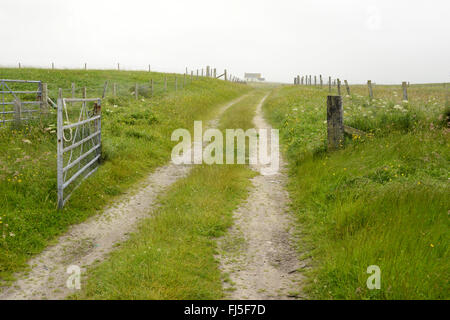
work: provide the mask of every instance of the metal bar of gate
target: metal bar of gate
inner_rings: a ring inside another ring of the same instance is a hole
[[[24,83],[41,83],[41,81],[29,80],[22,80],[6,79],[0,79],[0,82],[7,82]]]
[[[22,104],[30,104],[35,105],[39,105],[42,103],[39,101],[21,101]],[[14,102],[1,102],[0,105],[14,105]]]
[[[74,174],[68,181],[64,182],[63,186],[63,190],[64,189],[68,186],[78,177],[88,168],[97,161],[100,157],[100,155],[98,155],[94,158],[83,167]]]
[[[38,90],[34,91],[15,91],[9,90],[11,91],[0,91],[0,93],[8,93],[25,94],[38,94],[42,92]]]
[[[73,167],[84,159],[99,148],[102,145],[98,144],[91,149],[65,167],[63,169],[64,173],[65,172]]]
[[[99,115],[92,118],[87,119],[79,122],[68,125],[63,126],[63,128],[64,130],[79,126],[81,126],[82,125],[98,119],[100,119],[100,115]]]
[[[101,133],[98,131],[94,133],[85,138],[84,138],[76,143],[65,148],[63,148],[63,151],[64,153],[73,149],[90,140],[99,135]]]

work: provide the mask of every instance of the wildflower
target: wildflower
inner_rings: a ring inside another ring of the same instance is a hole
[[[433,248],[435,246],[433,244],[429,244],[431,245],[429,246]]]
[[[14,237],[16,235],[14,233],[10,232],[9,236],[10,234],[10,237]]]

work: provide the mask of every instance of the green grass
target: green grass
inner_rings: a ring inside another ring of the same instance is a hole
[[[218,299],[223,297],[221,281],[223,277],[218,268],[218,262],[213,258],[216,253],[216,238],[222,235],[232,225],[232,212],[247,195],[247,190],[250,184],[249,178],[255,175],[246,165],[202,165],[194,168],[189,176],[177,182],[160,200],[160,206],[151,218],[142,221],[138,231],[106,260],[93,268],[87,273],[87,286],[82,294],[76,297],[82,299]],[[223,113],[219,126],[222,130],[226,128],[241,128],[245,130],[251,127],[256,105],[262,97],[264,91],[257,90]]]
[[[161,201],[161,207],[154,213],[154,217],[142,222],[137,233],[132,238],[111,254],[110,258],[87,273],[88,279],[84,294],[78,298],[87,299],[216,299],[222,297],[221,274],[214,256],[217,252],[214,238],[223,235],[232,222],[231,212],[246,195],[251,173],[245,166],[203,165],[195,168],[188,178],[183,179],[175,184]]]
[[[0,281],[12,280],[12,273],[24,267],[27,260],[33,255],[40,252],[57,236],[64,232],[71,224],[78,223],[95,214],[114,198],[124,192],[154,169],[168,161],[174,144],[170,139],[172,131],[177,128],[192,128],[194,120],[209,119],[220,105],[248,91],[247,86],[216,80],[201,79],[182,92],[163,94],[150,99],[143,98],[136,101],[130,97],[106,98],[103,104],[102,117],[103,161],[99,171],[81,185],[61,212],[56,211],[56,134],[44,129],[54,124],[55,118],[53,112],[41,127],[38,123],[26,124],[20,131],[0,127]],[[0,69],[1,78],[28,79],[41,79],[53,84],[55,88],[61,86],[66,87],[71,81],[82,84],[91,81],[100,83],[106,77],[121,77],[123,81],[143,79],[149,75],[144,72],[84,71],[24,69]]]
[[[49,95],[53,98],[57,98],[59,88],[62,88],[64,97],[71,97],[72,93],[71,85],[74,83],[77,97],[81,97],[83,87],[87,87],[87,93],[89,97],[98,97],[102,95],[105,81],[108,81],[107,96],[112,96],[113,90],[113,83],[117,84],[117,95],[125,97],[134,97],[135,84],[138,83],[139,93],[140,97],[151,97],[150,80],[153,79],[154,89],[154,96],[161,95],[173,94],[175,90],[175,76],[178,80],[177,85],[180,93],[184,86],[184,78],[182,74],[138,71],[96,70],[76,70],[70,69],[64,70],[58,69],[54,70],[48,69],[26,68],[19,69],[15,68],[0,68],[0,79],[39,80],[48,84]],[[208,85],[220,83],[221,81],[199,76],[198,81],[194,75],[192,83],[189,74],[186,78],[186,89],[191,88],[201,88],[208,84]],[[164,79],[167,78],[167,91],[164,90]],[[30,85],[24,85],[18,84],[17,88],[26,87],[30,88]]]
[[[403,110],[364,103],[365,99],[357,96],[344,98],[344,122],[372,132],[371,136],[347,138],[344,149],[333,153],[326,153],[326,91],[310,88],[290,87],[279,88],[267,101],[263,109],[275,127],[279,127],[283,146],[291,166],[289,190],[293,200],[292,208],[301,223],[301,246],[305,259],[310,259],[312,268],[307,273],[309,280],[307,292],[312,298],[327,299],[449,299],[448,277],[449,261],[448,249],[449,235],[448,211],[450,207],[448,178],[450,154],[448,128],[442,125],[442,115],[446,107],[442,92],[433,100],[433,90],[422,93],[426,100],[436,101],[432,107],[423,105],[423,99],[413,100]],[[367,290],[366,282],[369,275],[366,271],[369,265],[378,265],[381,269],[381,290]],[[391,97],[387,93],[384,101],[390,101]],[[389,109],[384,114],[380,109]],[[382,117],[390,117],[387,122]]]

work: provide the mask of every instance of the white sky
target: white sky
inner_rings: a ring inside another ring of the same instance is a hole
[[[229,73],[242,77],[244,72],[260,72],[270,81],[291,82],[296,74],[321,74],[346,79],[353,83],[362,83],[369,79],[377,83],[422,82],[442,82],[450,80],[450,0],[293,0],[153,0],[149,1],[129,0],[38,0],[0,0],[0,28],[2,36],[0,48],[0,66],[15,66],[19,62],[26,66],[49,66],[53,60],[57,67],[81,68],[86,61],[90,68],[115,68],[118,61],[126,69],[147,69],[149,63],[154,71],[183,72],[185,68],[195,69],[210,65],[220,70],[227,68]]]

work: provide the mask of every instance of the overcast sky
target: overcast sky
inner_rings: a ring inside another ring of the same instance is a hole
[[[228,69],[229,73],[242,77],[244,72],[260,72],[267,80],[290,82],[296,74],[320,74],[347,79],[353,83],[362,83],[369,79],[377,83],[422,82],[442,82],[450,80],[450,1],[446,0],[269,0],[150,0],[145,1],[131,0],[122,1],[114,0],[0,0],[0,23],[2,39],[0,43],[0,66],[15,66],[19,62],[26,66],[49,66],[53,60],[57,67],[80,68],[87,62],[89,68],[115,68],[118,61],[126,69],[146,69],[150,63],[154,71],[184,72],[185,67],[195,70],[209,64],[219,70]]]

